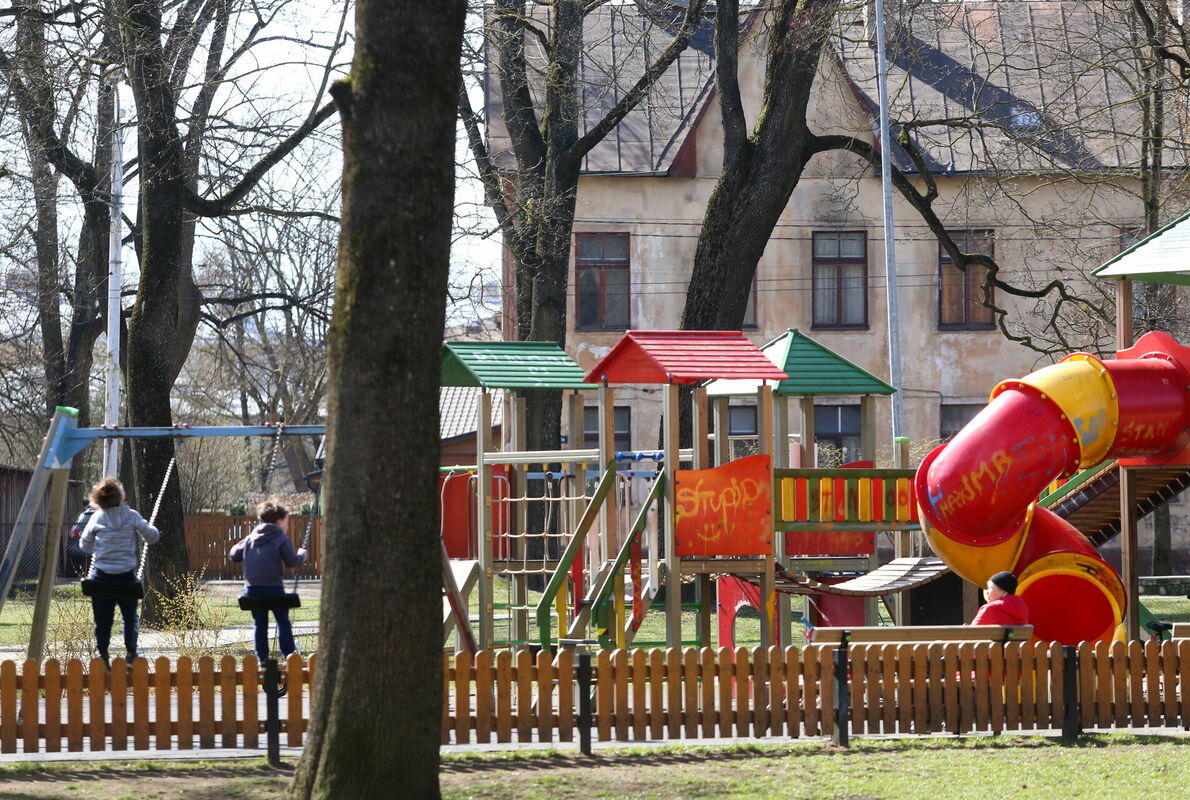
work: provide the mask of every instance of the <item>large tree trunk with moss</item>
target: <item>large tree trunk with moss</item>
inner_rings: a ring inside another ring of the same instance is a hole
[[[356,49],[350,79],[335,86],[344,134],[343,217],[334,313],[330,332],[326,502],[328,513],[317,680],[313,690],[310,733],[291,793],[292,798],[436,798],[441,707],[441,559],[436,483],[438,456],[438,386],[451,234],[454,175],[453,143],[465,3],[461,0],[419,1],[359,0],[356,7]]]

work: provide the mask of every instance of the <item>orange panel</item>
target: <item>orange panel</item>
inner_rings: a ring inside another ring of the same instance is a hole
[[[677,555],[690,556],[766,555],[772,552],[773,533],[771,460],[769,456],[757,455],[736,460],[720,467],[706,470],[678,470],[675,474],[675,504]]]

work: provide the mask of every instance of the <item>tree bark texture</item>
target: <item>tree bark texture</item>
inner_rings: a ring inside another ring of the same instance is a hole
[[[328,510],[318,671],[313,693],[310,735],[290,795],[294,798],[437,798],[442,654],[440,543],[436,483],[438,451],[438,389],[453,207],[455,119],[465,4],[462,0],[359,1],[356,7],[356,49],[350,78],[334,86],[344,134],[343,217],[335,304],[329,339],[328,439],[325,496]]]

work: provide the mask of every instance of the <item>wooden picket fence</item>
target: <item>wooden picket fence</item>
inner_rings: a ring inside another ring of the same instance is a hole
[[[593,655],[591,735],[597,741],[692,740],[722,737],[831,736],[835,726],[835,647],[810,645],[802,649],[603,650]],[[849,733],[969,733],[979,731],[1056,731],[1068,721],[1064,690],[1065,649],[1059,644],[950,642],[944,643],[852,645],[849,650]],[[574,741],[580,725],[575,656],[564,649],[555,658],[544,652],[457,653],[444,656],[443,744]],[[1190,640],[1172,642],[1083,644],[1075,650],[1076,704],[1071,710],[1078,729],[1190,727]]]
[[[229,561],[227,555],[233,545],[248,534],[258,522],[255,517],[210,513],[185,516],[184,524],[190,570],[197,573],[201,572],[204,578],[224,580],[242,578],[242,566]],[[308,546],[309,556],[302,568],[302,577],[316,577],[320,575],[322,548],[322,517],[316,517]],[[301,545],[309,518],[305,515],[290,515],[285,521],[286,531],[296,548]]]
[[[444,654],[442,744],[575,741],[587,732],[597,741],[696,740],[719,738],[831,736],[836,726],[834,647],[813,645],[800,649],[602,650],[590,656],[591,681],[579,681],[579,658],[569,650]],[[1068,649],[1056,644],[967,642],[852,645],[848,652],[849,733],[854,734],[963,734],[980,731],[1057,731],[1074,721],[1076,731],[1134,728],[1190,728],[1190,639],[1161,643],[1101,643]],[[118,659],[108,674],[100,662],[0,662],[0,753],[262,747],[265,722],[261,670],[255,658],[227,658],[138,660],[128,675]],[[305,662],[295,654],[286,663],[288,691],[279,708],[282,744],[303,745],[316,655]],[[1075,676],[1074,704],[1067,709],[1066,674]],[[584,691],[593,704],[589,716],[583,716]]]
[[[240,661],[228,655],[218,661],[206,656],[194,662],[183,656],[174,663],[163,657],[152,663],[139,658],[129,674],[122,659],[114,659],[110,674],[97,658],[86,665],[74,658],[63,667],[54,658],[43,662],[0,662],[0,752],[134,751],[261,747],[264,730],[263,672],[253,655]],[[306,726],[308,691],[316,666],[316,655],[305,662],[295,653],[285,663],[288,691],[279,708],[281,734],[287,746],[301,746]]]

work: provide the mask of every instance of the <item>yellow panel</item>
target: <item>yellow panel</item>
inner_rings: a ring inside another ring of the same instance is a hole
[[[786,522],[794,520],[796,511],[795,490],[795,481],[791,478],[782,478],[780,484],[781,508],[781,519]]]
[[[872,481],[868,478],[862,478],[857,481],[858,499],[858,513],[859,521],[866,522],[873,519],[872,512]]]
[[[614,613],[615,623],[614,638],[617,648],[623,649],[627,646],[625,630],[626,624],[625,601],[625,580],[623,572],[618,572],[614,579]]]
[[[555,602],[560,636],[564,636],[568,626],[568,617],[567,613],[569,604],[569,581],[564,580],[559,590],[556,595]]]
[[[819,478],[819,521],[833,521],[833,479],[827,478]]]
[[[898,478],[896,481],[896,494],[897,502],[895,521],[908,521],[911,516],[910,507],[909,503],[912,502],[912,494],[909,478]]]

